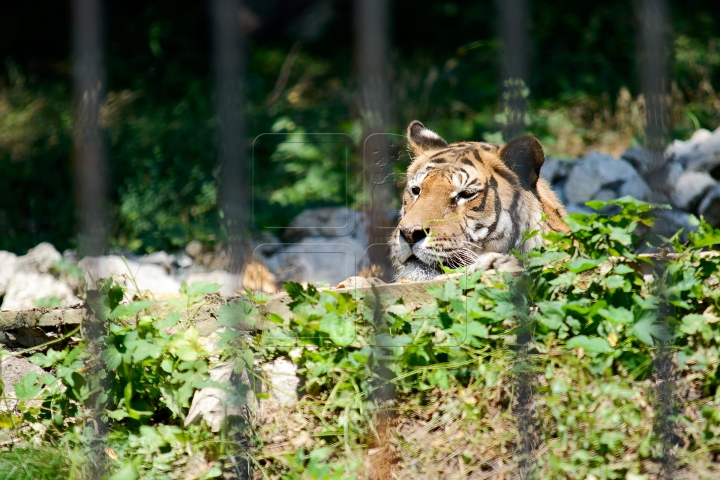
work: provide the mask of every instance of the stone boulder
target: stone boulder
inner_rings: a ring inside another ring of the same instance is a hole
[[[628,161],[621,159],[615,159],[610,155],[597,152],[592,152],[575,164],[569,173],[564,188],[566,201],[570,204],[582,204],[594,198],[602,190],[611,190],[616,192],[626,183],[631,183],[627,190],[644,196],[649,190],[638,173]],[[602,196],[610,196],[605,191]]]
[[[687,171],[680,176],[674,186],[673,190],[670,195],[670,199],[673,206],[678,209],[690,212],[695,210],[695,209],[706,194],[719,183],[706,172]]]
[[[285,229],[284,238],[289,241],[294,242],[303,238],[310,237],[345,237],[358,234],[357,230],[365,228],[362,213],[343,207],[325,207],[304,210],[296,217],[291,222],[289,226]]]
[[[15,267],[17,263],[17,255],[10,252],[0,251],[0,297],[5,295],[8,286],[15,272]]]
[[[45,373],[42,368],[33,364],[23,357],[17,356],[0,356],[0,384],[4,385],[4,400],[0,401],[0,411],[14,411],[18,403],[14,385],[27,375],[34,372],[39,375],[43,375]],[[41,405],[32,405],[38,407]]]
[[[703,216],[710,225],[714,227],[720,227],[720,185],[716,185],[712,190],[710,190],[700,203],[698,210],[699,215]]]
[[[78,265],[84,272],[86,281],[90,286],[99,279],[113,277],[124,287],[132,291],[137,288],[142,292],[147,291],[164,294],[171,293],[178,293],[180,289],[180,282],[169,275],[164,267],[157,265],[137,262],[133,260],[127,260],[127,265],[120,256],[109,255],[111,256],[86,257],[79,261]]]
[[[51,275],[42,273],[17,271],[13,276],[3,297],[2,310],[27,310],[37,307],[40,302],[45,300],[46,306],[68,306],[81,303],[67,284],[58,280]]]
[[[53,271],[55,262],[59,261],[64,257],[49,243],[43,242],[28,251],[26,255],[18,257],[16,266],[15,267],[16,271],[26,272],[49,273]]]
[[[703,129],[696,131],[688,141],[676,141],[667,149],[666,154],[682,165],[688,170],[710,173],[716,177],[720,176],[720,133],[720,127],[711,133]]]

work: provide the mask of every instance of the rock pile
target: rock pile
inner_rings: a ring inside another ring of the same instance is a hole
[[[668,147],[661,158],[655,160],[650,152],[641,147],[631,147],[618,160],[607,154],[592,152],[580,159],[569,160],[547,159],[540,174],[552,184],[555,191],[566,206],[569,213],[592,211],[583,204],[589,200],[609,200],[628,195],[646,201],[671,205],[673,210],[656,212],[658,219],[658,233],[668,236],[682,228],[686,231],[694,227],[689,223],[689,215],[704,216],[706,221],[716,227],[720,226],[720,132],[719,128],[713,132],[698,130],[688,141],[676,141]]]

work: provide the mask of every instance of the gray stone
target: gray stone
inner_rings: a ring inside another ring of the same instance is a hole
[[[614,190],[605,188],[598,191],[598,192],[593,195],[592,200],[609,201],[618,198],[618,194]]]
[[[700,203],[698,210],[699,215],[703,216],[710,225],[714,227],[720,227],[720,185],[716,185],[713,189],[709,191]]]
[[[597,152],[592,152],[575,164],[568,176],[565,188],[565,193],[568,203],[582,204],[593,198],[596,193],[603,188],[615,188],[639,175],[628,161],[620,159],[616,160],[610,155]]]
[[[66,284],[54,278],[52,275],[33,272],[16,272],[13,276],[9,284],[0,309],[5,310],[28,310],[36,307],[39,300],[51,297],[55,297],[59,304],[58,306],[68,306],[77,304],[81,302],[73,293],[70,287]]]
[[[596,213],[596,211],[584,205],[576,204],[566,204],[566,210],[568,214],[579,213],[585,214],[589,214]]]
[[[6,355],[0,357],[0,378],[1,382],[4,386],[4,400],[0,400],[0,411],[11,411],[16,408],[18,402],[14,387],[15,383],[19,381],[28,374],[33,372],[39,375],[43,375],[45,373],[42,368],[33,364],[23,357]]]
[[[673,144],[675,161],[685,165],[687,170],[697,171],[711,173],[715,176],[720,176],[720,172],[716,170],[720,167],[720,127],[711,134],[707,136],[704,132],[701,136],[697,133],[687,142],[681,145]]]
[[[708,191],[716,186],[719,183],[707,173],[699,172],[689,171],[682,174],[675,184],[670,196],[671,201],[673,206],[679,209],[687,211],[693,211]]]
[[[301,212],[290,224],[285,230],[284,237],[290,241],[296,241],[303,238],[312,237],[346,237],[355,234],[357,229],[363,228],[364,223],[362,214],[344,207],[326,207],[324,208],[308,209]]]
[[[565,177],[566,177],[569,171],[572,168],[573,160],[563,160],[553,157],[547,157],[541,169],[540,175],[552,184]]]
[[[15,267],[17,262],[17,256],[13,253],[4,251],[0,251],[0,297],[4,295],[15,271]]]
[[[49,243],[43,242],[28,251],[26,255],[17,258],[16,270],[22,272],[27,272],[48,273],[54,270],[54,263],[62,259],[62,255]]]
[[[366,240],[353,237],[334,238],[318,237],[307,237],[297,243],[288,245],[274,255],[265,259],[265,265],[276,278],[281,281],[291,281],[335,284],[350,276],[356,275],[362,267],[366,246]]]
[[[621,156],[621,158],[628,161],[642,176],[646,176],[654,167],[653,163],[658,160],[662,162],[663,158],[654,159],[652,153],[643,147],[639,146],[628,148]]]
[[[677,210],[655,210],[653,215],[657,218],[652,228],[654,234],[669,238],[676,234],[679,230],[683,230],[680,237],[681,241],[687,241],[687,232],[695,230],[697,226],[691,225],[690,220],[691,214]]]
[[[180,282],[170,276],[163,267],[151,264],[141,263],[131,260],[127,260],[127,265],[120,256],[111,255],[98,257],[85,257],[78,264],[85,274],[86,281],[90,286],[99,279],[113,277],[123,286],[130,291],[135,291],[137,286],[140,292],[165,293],[177,293],[180,288]]]
[[[635,175],[622,184],[618,189],[618,197],[622,197],[628,195],[640,200],[647,201],[651,195],[651,190],[643,178],[638,175]]]

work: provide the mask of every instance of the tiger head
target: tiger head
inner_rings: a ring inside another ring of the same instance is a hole
[[[407,139],[414,158],[407,172],[407,181],[400,213],[401,219],[391,238],[391,257],[398,279],[425,280],[444,273],[441,266],[455,268],[472,264],[481,254],[491,252],[506,254],[513,248],[525,253],[543,241],[539,232],[567,230],[560,218],[566,215],[564,208],[546,181],[539,176],[545,158],[543,150],[537,138],[525,135],[514,138],[503,146],[485,142],[465,142],[450,144],[415,120],[408,126]],[[534,231],[539,233],[529,238],[524,238],[524,233]]]

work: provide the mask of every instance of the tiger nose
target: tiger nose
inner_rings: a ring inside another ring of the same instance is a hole
[[[418,242],[427,237],[430,233],[430,228],[424,229],[420,226],[414,226],[410,227],[401,227],[400,229],[403,235],[409,244],[413,244]]]

